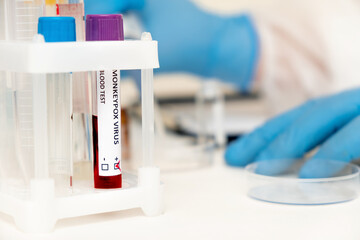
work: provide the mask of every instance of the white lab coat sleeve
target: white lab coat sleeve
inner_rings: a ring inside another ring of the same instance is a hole
[[[307,99],[339,91],[360,85],[360,14],[359,7],[360,1],[344,0],[327,1],[323,0],[309,1],[311,0],[293,1],[285,0],[255,12],[254,16],[256,25],[259,32],[261,53],[256,84],[265,96],[274,113],[281,112],[301,103]]]

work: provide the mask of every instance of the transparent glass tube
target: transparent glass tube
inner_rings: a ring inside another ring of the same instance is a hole
[[[34,98],[32,78],[31,74],[21,73],[13,73],[12,76],[14,80],[12,84],[14,92],[14,110],[16,126],[15,138],[16,140],[16,158],[18,162],[19,166],[19,171],[21,172],[25,182],[30,182],[29,181],[34,175],[34,118],[33,111],[34,113],[33,100]]]
[[[205,81],[202,86],[196,97],[196,116],[197,120],[198,144],[204,144],[209,136],[213,136],[215,141],[218,146],[224,146],[226,142],[226,136],[224,128],[224,113],[225,115],[224,106],[225,104],[224,97],[217,82],[213,81]]]
[[[0,179],[9,179],[11,178],[22,179],[22,173],[19,169],[18,161],[9,161],[9,159],[15,159],[15,145],[14,132],[15,126],[14,122],[13,92],[11,88],[11,84],[8,84],[7,78],[9,78],[8,73],[4,72],[0,72],[0,130],[2,134],[0,134],[0,144],[2,156],[0,159]]]
[[[13,73],[8,77],[9,87],[12,91],[13,112],[14,116],[12,118],[16,124],[13,130],[15,144],[16,162],[18,166],[18,171],[19,179],[23,179],[27,183],[36,175],[34,167],[35,156],[37,153],[34,149],[34,117],[33,113],[35,110],[33,105],[36,101],[33,90],[40,90],[32,85],[40,82],[32,78],[34,77],[30,74],[20,73]],[[5,32],[7,40],[31,41],[37,32],[37,26],[38,18],[43,15],[43,0],[3,0],[5,8]],[[44,176],[44,174],[40,174],[39,175]]]
[[[79,2],[80,1],[72,1],[66,2],[68,1],[62,1],[64,2],[59,2],[58,7],[58,15],[61,16],[70,16],[75,18],[76,22],[76,37],[77,41],[85,41],[85,23],[84,18],[85,14],[84,9],[84,4]]]
[[[73,73],[73,151],[74,173],[74,180],[90,180],[93,178],[92,163],[92,158],[93,154],[92,147],[92,85],[91,80],[92,78],[88,76],[88,73],[82,72]]]
[[[0,40],[5,40],[6,38],[6,17],[5,6],[5,2],[4,0],[0,0]]]
[[[13,40],[30,41],[34,36],[37,32],[37,28],[38,18],[44,15],[43,0],[5,0],[7,9],[7,21],[8,25],[7,27],[9,31],[10,39]]]
[[[89,82],[88,72],[77,72],[73,74],[73,100],[74,104],[73,121],[73,150],[74,172],[74,178],[78,180],[89,180],[93,177],[91,164],[92,154],[92,132],[91,123],[92,119],[91,112],[91,82]],[[85,37],[84,4],[78,0],[58,0],[58,16],[67,16],[74,17],[76,21],[76,41],[85,41]]]
[[[56,16],[57,14],[57,8],[56,3],[57,5],[57,0],[45,0],[45,16]]]
[[[56,188],[57,186],[59,190],[68,189],[72,186],[73,167],[72,158],[72,79],[72,74],[68,73],[64,73],[60,74],[47,74],[47,97],[48,133],[49,175],[55,179]]]

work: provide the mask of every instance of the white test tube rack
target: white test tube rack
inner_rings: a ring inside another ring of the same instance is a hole
[[[101,213],[118,211],[136,208],[141,208],[146,216],[158,216],[163,212],[162,191],[163,187],[160,181],[160,170],[154,166],[153,155],[154,132],[153,77],[153,68],[159,68],[157,42],[153,41],[149,33],[144,33],[140,41],[93,42],[51,43],[0,42],[0,72],[16,72],[33,74],[34,88],[37,92],[34,96],[33,105],[34,127],[34,152],[35,176],[30,182],[29,198],[23,199],[0,190],[0,211],[14,218],[16,226],[24,232],[39,233],[49,232],[53,230],[56,224],[57,220]],[[111,69],[130,70],[142,70],[142,106],[143,120],[142,127],[143,149],[143,166],[138,169],[138,177],[124,174],[123,181],[125,187],[121,189],[101,190],[89,189],[76,191],[67,197],[56,197],[54,180],[48,177],[48,159],[46,145],[46,103],[46,73],[88,72]]]

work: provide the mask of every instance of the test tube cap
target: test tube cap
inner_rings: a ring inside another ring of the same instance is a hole
[[[112,14],[110,15],[87,15],[86,20],[86,41],[119,41],[124,40],[123,19],[122,14]]]
[[[43,35],[45,39],[45,42],[67,42],[76,41],[76,29],[75,18],[71,17],[41,17],[39,18],[38,29],[38,33]]]

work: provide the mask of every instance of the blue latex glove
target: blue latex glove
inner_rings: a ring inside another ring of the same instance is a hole
[[[113,14],[130,10],[142,9],[144,6],[144,0],[84,0],[85,8],[85,13],[88,14]]]
[[[230,16],[229,17],[214,15],[200,9],[188,0],[137,0],[85,0],[87,14],[111,13],[118,12],[124,12],[135,9],[144,25],[146,31],[151,32],[154,39],[159,41],[159,55],[161,68],[160,72],[187,72],[199,75],[208,78],[218,78],[234,84],[240,89],[245,91],[250,89],[252,81],[254,77],[257,65],[259,48],[258,37],[252,19],[248,15]]]
[[[300,172],[300,177],[304,178],[319,177],[329,177],[340,169],[335,166],[324,164],[326,160],[335,160],[344,162],[348,162],[360,158],[360,88],[355,90],[347,91],[340,94],[312,100],[301,106],[274,118],[258,129],[230,145],[226,152],[225,157],[227,164],[234,166],[244,166],[255,161],[260,161],[258,172],[268,175],[274,175],[285,171],[294,161],[285,159],[298,159],[302,157],[311,150],[320,145],[320,147],[316,154],[304,164]],[[275,161],[282,158],[285,161]]]

